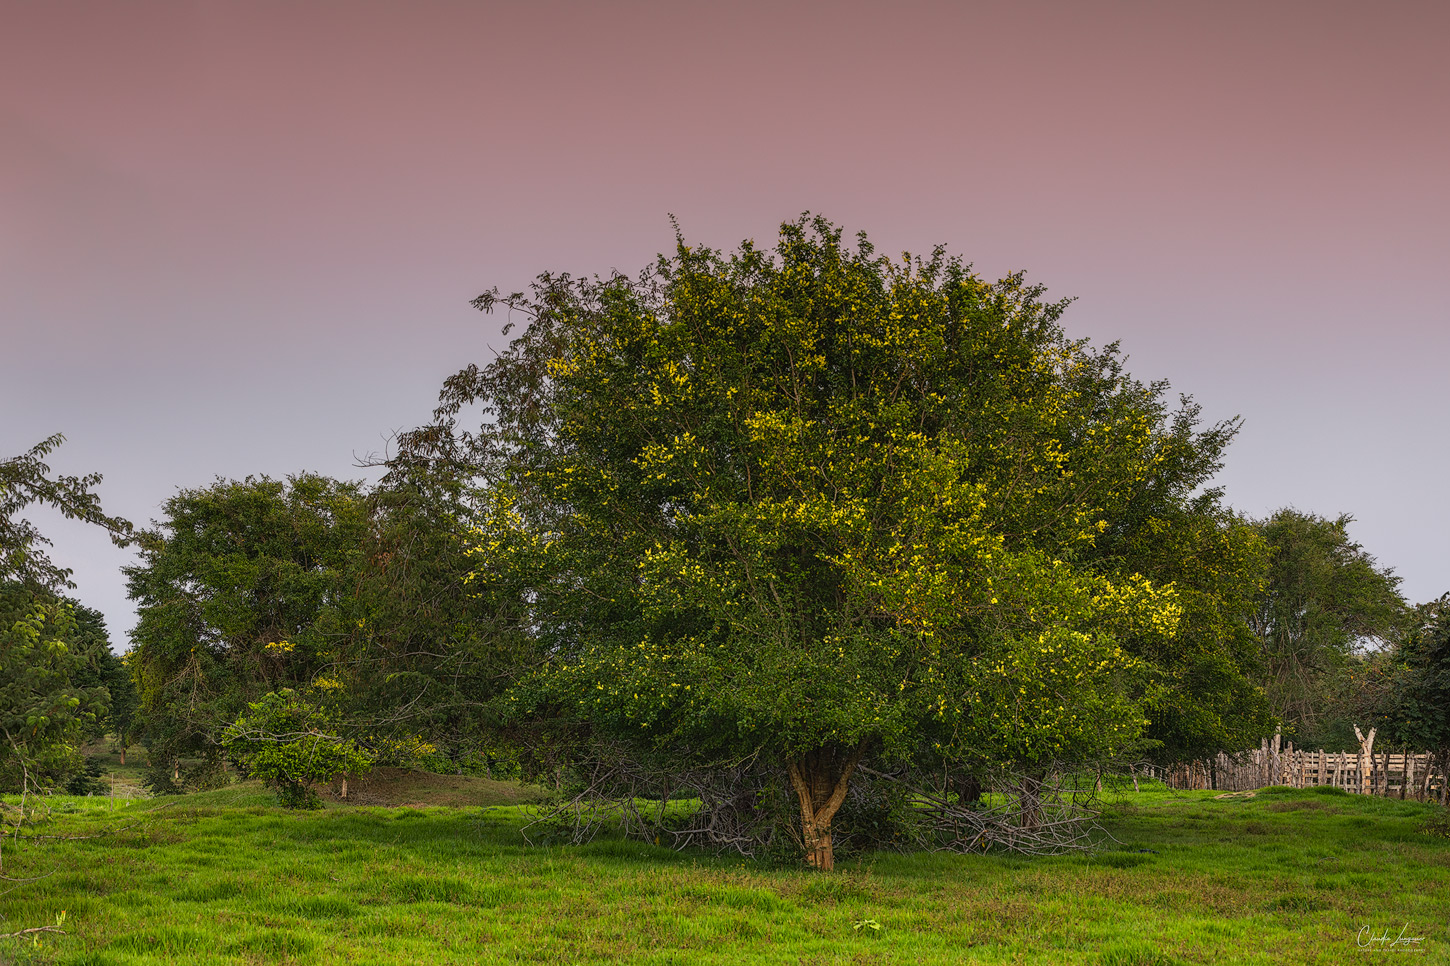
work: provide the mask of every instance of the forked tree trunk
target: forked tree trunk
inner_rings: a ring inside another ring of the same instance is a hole
[[[1028,774],[1021,777],[1018,783],[1019,822],[1023,829],[1036,829],[1040,823],[1041,815],[1041,792],[1043,781],[1039,776]],[[1191,772],[1189,778],[1191,788]]]
[[[831,745],[787,762],[787,771],[800,804],[802,820],[802,839],[807,863],[823,871],[833,870],[833,841],[831,827],[832,819],[844,801],[850,778],[865,751],[864,742],[848,753],[838,746]]]

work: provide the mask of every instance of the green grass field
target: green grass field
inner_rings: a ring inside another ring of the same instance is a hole
[[[1373,937],[1421,937],[1411,963],[1450,962],[1450,840],[1426,834],[1422,825],[1436,806],[1311,791],[1266,790],[1249,799],[1153,789],[1118,796],[1103,824],[1120,843],[1093,855],[1031,860],[999,856],[867,854],[826,875],[665,849],[615,838],[580,847],[529,847],[520,839],[521,807],[332,807],[313,813],[285,813],[259,788],[243,785],[187,797],[111,803],[101,799],[49,799],[50,816],[24,834],[91,838],[5,838],[3,872],[10,877],[50,875],[0,896],[0,933],[54,923],[64,909],[63,934],[0,940],[0,962],[52,962],[64,964],[231,963],[889,963],[1347,963],[1396,950]]]

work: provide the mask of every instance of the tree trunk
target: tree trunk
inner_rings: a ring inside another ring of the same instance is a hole
[[[1441,746],[1440,751],[1440,805],[1450,805],[1450,747]]]
[[[823,871],[830,871],[834,866],[831,821],[846,797],[849,780],[864,752],[864,742],[847,754],[839,746],[831,745],[787,762],[787,771],[801,808],[802,824],[802,839],[807,863]]]
[[[956,777],[954,784],[957,796],[958,805],[962,807],[974,806],[980,802],[983,791],[983,786],[975,774],[967,773]]]
[[[1041,813],[1041,790],[1044,776],[1025,774],[1017,781],[1017,786],[1020,826],[1025,829],[1036,829],[1040,823]],[[1189,765],[1189,769],[1184,787],[1192,787],[1193,774]]]
[[[1377,728],[1371,728],[1367,737],[1362,734],[1358,726],[1354,726],[1355,737],[1361,742],[1361,750],[1359,756],[1360,782],[1360,794],[1374,794],[1373,776],[1374,762],[1372,750]]]

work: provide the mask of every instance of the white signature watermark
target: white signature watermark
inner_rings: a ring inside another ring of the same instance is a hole
[[[1425,937],[1406,935],[1409,928],[1407,922],[1397,934],[1392,934],[1388,928],[1377,934],[1371,925],[1364,925],[1357,934],[1356,941],[1359,948],[1373,951],[1424,952],[1422,944]]]

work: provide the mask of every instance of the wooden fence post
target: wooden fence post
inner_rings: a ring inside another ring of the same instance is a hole
[[[1356,725],[1353,732],[1361,745],[1357,753],[1313,751],[1297,748],[1278,733],[1273,739],[1262,738],[1259,747],[1232,755],[1221,751],[1206,758],[1175,762],[1164,766],[1143,765],[1144,775],[1175,789],[1232,792],[1248,791],[1277,785],[1298,788],[1329,786],[1352,793],[1450,803],[1450,753],[1374,751],[1377,728],[1365,734]],[[1132,770],[1134,786],[1138,787],[1136,766]]]
[[[1368,737],[1364,736],[1357,725],[1353,727],[1355,734],[1361,745],[1358,762],[1360,774],[1360,794],[1372,794],[1373,744],[1377,729],[1371,728]]]

